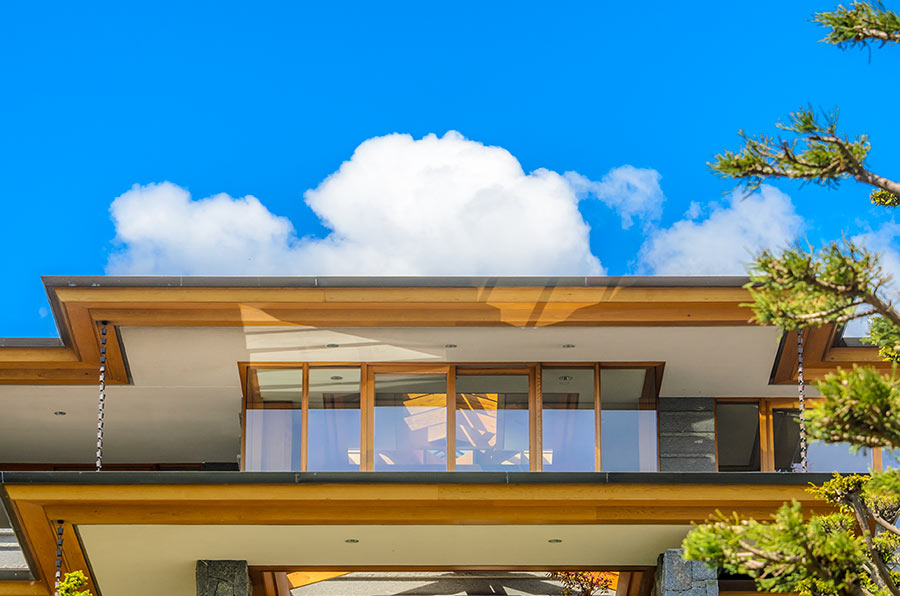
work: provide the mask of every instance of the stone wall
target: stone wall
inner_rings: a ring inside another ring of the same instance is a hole
[[[715,434],[715,402],[713,398],[659,398],[658,411],[660,471],[679,472],[716,471]]]
[[[197,596],[250,596],[251,593],[247,562],[238,560],[198,560],[196,566]]]
[[[659,555],[657,563],[656,578],[653,590],[653,596],[718,596],[718,588],[717,571],[702,562],[683,560],[683,549],[670,549]]]

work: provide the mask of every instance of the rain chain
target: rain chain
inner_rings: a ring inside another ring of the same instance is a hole
[[[63,520],[57,520],[56,535],[57,535],[56,542],[56,564],[55,573],[54,596],[59,596],[59,587],[61,582],[62,566],[62,562],[63,530],[64,532],[63,524]]]
[[[797,333],[798,367],[798,378],[799,408],[800,414],[799,423],[800,445],[800,464],[802,472],[807,472],[807,441],[805,417],[805,388],[804,375],[803,352],[803,334],[801,329]]]
[[[96,456],[96,470],[101,472],[102,466],[103,444],[104,416],[104,411],[106,392],[106,385],[105,381],[107,357],[107,321],[102,321],[101,326],[99,378],[99,390]]]

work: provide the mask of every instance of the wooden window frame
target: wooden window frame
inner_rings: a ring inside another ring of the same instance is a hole
[[[456,471],[456,375],[527,374],[529,379],[528,405],[529,417],[529,472],[543,471],[543,408],[542,379],[544,370],[571,368],[591,369],[594,374],[594,472],[602,472],[602,399],[601,372],[605,369],[646,369],[645,392],[652,372],[655,376],[655,386],[648,389],[655,392],[658,413],[658,399],[664,368],[663,362],[582,362],[514,363],[429,363],[313,362],[291,363],[238,363],[243,391],[242,407],[241,470],[245,471],[247,411],[259,389],[256,371],[264,369],[303,369],[303,386],[301,390],[301,419],[300,472],[306,472],[308,467],[308,442],[309,386],[310,370],[320,368],[351,368],[360,370],[360,472],[374,472],[374,417],[375,375],[379,373],[444,374],[446,379],[447,471]]]
[[[795,398],[716,398],[714,411],[715,423],[715,442],[716,468],[718,472],[718,403],[758,403],[760,440],[760,472],[775,472],[773,409],[799,409],[799,399]],[[871,459],[872,469],[877,472],[882,470],[882,453],[880,448],[871,448]],[[824,398],[806,398],[807,406],[822,402]]]

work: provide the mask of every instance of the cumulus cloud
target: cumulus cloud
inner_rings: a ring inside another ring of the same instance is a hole
[[[627,229],[633,225],[634,218],[642,219],[645,223],[650,223],[661,218],[664,196],[659,183],[661,176],[655,169],[637,168],[628,164],[612,169],[597,183],[576,172],[566,172],[566,178],[575,190],[582,196],[594,196],[616,211],[622,219],[622,228]]]
[[[255,197],[234,198],[223,194],[196,200],[185,189],[170,183],[135,186],[110,205],[119,250],[110,257],[106,271],[113,274],[353,274],[387,275],[602,274],[605,270],[589,248],[589,228],[578,209],[579,198],[591,193],[618,210],[630,225],[631,219],[653,217],[661,201],[657,172],[624,166],[611,171],[600,183],[572,173],[562,175],[542,168],[526,174],[515,157],[503,148],[487,146],[451,132],[441,137],[430,135],[417,140],[408,135],[395,134],[369,139],[360,145],[349,160],[303,198],[330,232],[325,238],[300,238],[290,221],[272,213]]]
[[[641,272],[659,275],[744,275],[752,254],[763,248],[777,248],[792,242],[803,229],[803,220],[796,212],[789,196],[771,186],[763,185],[759,192],[749,196],[732,192],[726,205],[711,204],[708,218],[697,221],[701,211],[699,206],[691,205],[686,218],[676,222],[671,227],[652,230],[640,250],[639,265]]]
[[[897,288],[900,281],[900,252],[898,252],[898,238],[900,238],[900,224],[890,221],[873,230],[867,231],[852,237],[853,242],[863,246],[872,252],[880,253],[880,263],[885,272],[892,276],[893,280],[892,284],[893,288]]]

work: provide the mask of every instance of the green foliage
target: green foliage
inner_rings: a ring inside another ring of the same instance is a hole
[[[873,317],[870,323],[868,335],[868,341],[873,344],[879,346],[879,352],[881,357],[885,360],[900,363],[900,328],[891,321],[883,317]]]
[[[897,207],[900,203],[900,197],[888,191],[881,189],[876,189],[871,192],[870,197],[871,202],[876,205],[888,207]]]
[[[831,29],[823,41],[844,48],[857,45],[864,46],[871,42],[881,42],[881,44],[900,41],[900,17],[892,11],[885,9],[880,2],[872,3],[868,2],[854,1],[849,8],[839,5],[835,11],[818,13],[813,17],[813,21]]]
[[[747,286],[754,300],[752,306],[756,322],[765,325],[775,325],[783,329],[796,330],[832,322],[840,323],[871,314],[873,309],[857,310],[861,306],[866,304],[889,279],[880,266],[878,257],[846,239],[842,244],[833,242],[817,252],[804,250],[797,245],[778,253],[767,249],[759,255],[749,270],[751,281]]]
[[[66,573],[59,585],[59,596],[92,596],[90,590],[82,590],[80,589],[88,587],[88,579],[82,571],[78,570],[72,572]]]
[[[855,534],[851,516],[844,513],[815,516],[806,521],[798,502],[782,505],[769,523],[718,513],[711,521],[692,530],[683,543],[686,558],[711,562],[730,573],[747,575],[753,578],[761,591],[782,592],[799,592],[804,595],[841,594],[857,594],[861,587],[871,582],[863,571],[866,560],[866,549],[861,537]]]
[[[883,375],[873,368],[854,366],[852,370],[841,369],[816,384],[825,399],[818,406],[807,409],[806,418],[809,434],[812,438],[832,442],[848,442],[857,447],[885,447],[891,449],[900,448],[900,380],[895,371],[890,375]]]
[[[858,135],[853,139],[837,132],[837,110],[818,116],[811,106],[789,114],[787,123],[778,123],[776,127],[797,137],[789,140],[763,135],[752,137],[739,130],[744,145],[738,152],[726,151],[718,155],[707,165],[724,177],[741,179],[744,187],[751,191],[757,189],[766,178],[779,177],[804,180],[827,186],[836,186],[840,179],[857,175],[862,169],[862,165],[870,149],[866,135]]]

